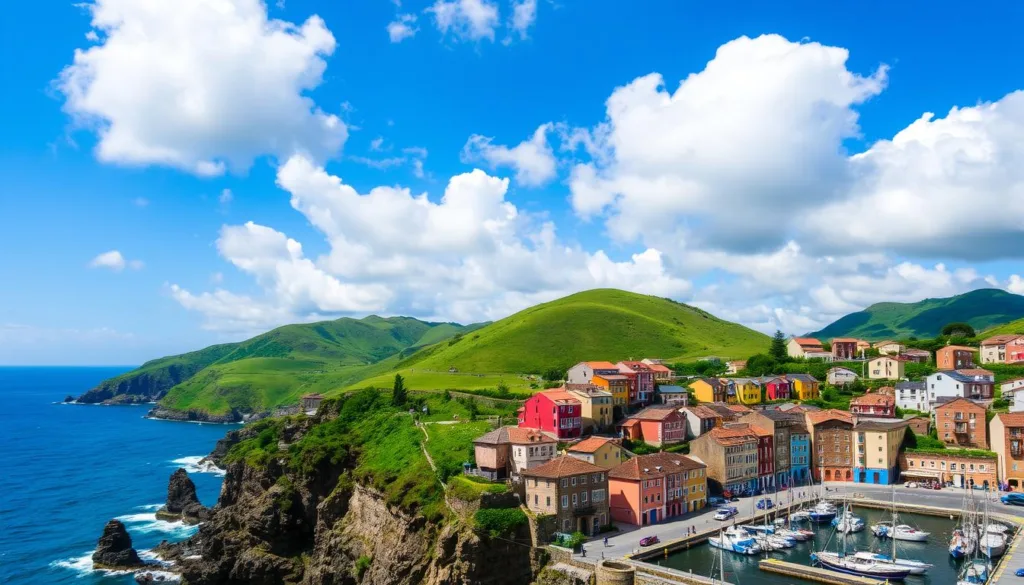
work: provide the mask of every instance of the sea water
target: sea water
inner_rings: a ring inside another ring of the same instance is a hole
[[[196,464],[232,426],[161,421],[143,418],[151,406],[97,406],[61,404],[66,395],[79,395],[102,381],[131,368],[66,368],[0,367],[0,574],[0,584],[74,583],[79,585],[133,583],[132,575],[94,572],[90,558],[106,522],[114,517],[124,522],[140,555],[163,540],[182,540],[196,531],[198,527],[156,520],[155,511],[165,501],[169,476],[180,466],[189,471],[203,505],[214,505],[223,479],[216,471],[201,473]]]

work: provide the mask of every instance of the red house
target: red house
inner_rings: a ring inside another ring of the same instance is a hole
[[[832,341],[832,354],[834,360],[848,360],[857,358],[857,352],[858,340],[854,338],[834,338]]]
[[[627,376],[630,380],[631,384],[630,391],[630,402],[638,402],[644,404],[650,404],[653,399],[655,384],[655,372],[651,369],[649,365],[639,361],[620,361],[616,365],[619,369],[620,373]]]
[[[744,423],[744,424],[727,425],[730,430],[748,430],[758,438],[757,450],[758,474],[758,487],[763,490],[774,488],[775,484],[775,468],[774,435],[772,431],[756,426]]]
[[[581,433],[582,419],[582,403],[562,388],[536,393],[526,401],[523,407],[519,409],[519,427],[526,428],[538,429],[558,439],[570,439],[579,437]]]
[[[788,400],[791,395],[791,382],[784,376],[781,377],[767,378],[762,379],[762,384],[766,391],[767,400]]]
[[[850,413],[863,416],[885,417],[890,418],[895,417],[895,397],[886,394],[876,393],[869,393],[862,396],[856,397],[850,401]]]
[[[686,441],[687,427],[686,417],[682,414],[672,405],[660,405],[646,408],[622,422],[619,426],[622,437],[631,440],[640,440],[650,445],[658,447],[667,444]]]

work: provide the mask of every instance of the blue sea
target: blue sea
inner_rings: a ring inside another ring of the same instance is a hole
[[[197,473],[195,465],[232,426],[158,421],[143,418],[150,406],[93,406],[60,404],[67,394],[79,395],[101,381],[131,368],[84,368],[0,367],[0,568],[0,584],[134,583],[131,574],[107,574],[92,570],[90,557],[106,521],[117,517],[125,523],[140,554],[164,540],[182,540],[197,528],[155,520],[154,512],[165,499],[169,476],[177,467],[185,467],[196,484],[201,503],[212,506],[216,501],[223,478],[216,473]]]

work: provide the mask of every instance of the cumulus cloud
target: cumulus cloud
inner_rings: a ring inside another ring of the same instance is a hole
[[[224,188],[221,192],[218,198],[219,203],[223,205],[230,204],[233,200],[233,194],[230,188]]]
[[[499,23],[499,11],[496,4],[487,0],[437,0],[434,4],[427,8],[426,12],[432,14],[436,28],[445,36],[450,34],[457,40],[478,41],[485,38],[493,41],[495,37],[495,30]]]
[[[512,148],[506,146],[493,144],[493,138],[473,134],[468,140],[462,151],[462,161],[467,162],[485,161],[491,168],[510,167],[516,169],[516,182],[525,186],[540,186],[555,178],[557,171],[557,160],[547,140],[547,134],[552,128],[552,124],[544,124],[535,131],[531,138]]]
[[[535,23],[537,15],[537,0],[522,0],[520,1],[514,1],[512,5],[512,15],[509,26],[513,33],[517,34],[521,40],[528,37],[528,29]]]
[[[140,2],[133,0],[96,0],[87,4],[98,43],[75,52],[73,63],[63,70],[55,85],[66,98],[64,108],[78,124],[97,132],[96,155],[101,161],[129,165],[165,165],[203,176],[219,175],[230,169],[244,172],[255,158],[267,154],[285,158],[299,150],[320,160],[339,151],[347,136],[346,126],[337,116],[320,110],[305,93],[320,85],[328,56],[335,50],[335,40],[322,19],[313,15],[300,25],[268,18],[265,4],[259,0],[182,0],[174,2]]]
[[[140,260],[126,260],[122,253],[118,250],[111,250],[100,254],[95,257],[90,261],[89,266],[93,268],[102,268],[111,270],[118,273],[127,267],[133,270],[139,270],[144,267],[144,263]]]
[[[391,43],[399,43],[408,38],[412,38],[420,30],[416,27],[417,17],[415,14],[399,14],[394,21],[390,22],[386,28]]]

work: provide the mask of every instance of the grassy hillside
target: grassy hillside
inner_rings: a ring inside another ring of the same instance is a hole
[[[994,335],[1013,334],[1024,334],[1024,318],[1022,318],[987,329],[977,335],[981,338],[989,337]]]
[[[708,356],[739,358],[766,351],[769,340],[767,336],[737,324],[721,320],[701,310],[670,300],[610,289],[598,289],[584,292],[533,307],[481,328],[427,348],[398,362],[394,369],[406,375],[411,387],[456,388],[492,387],[500,380],[515,390],[529,384],[516,374],[541,373],[550,368],[566,368],[585,359],[617,360],[634,358],[655,357],[671,360],[682,360]],[[389,386],[392,371],[355,384]],[[450,367],[458,369],[458,374],[447,374]]]
[[[944,325],[953,322],[967,322],[979,331],[1024,317],[1024,296],[1016,295],[997,289],[982,289],[947,298],[927,299],[914,303],[877,303],[862,311],[847,315],[819,331],[809,334],[822,339],[851,336],[872,340],[914,337],[925,338],[937,336]]]

